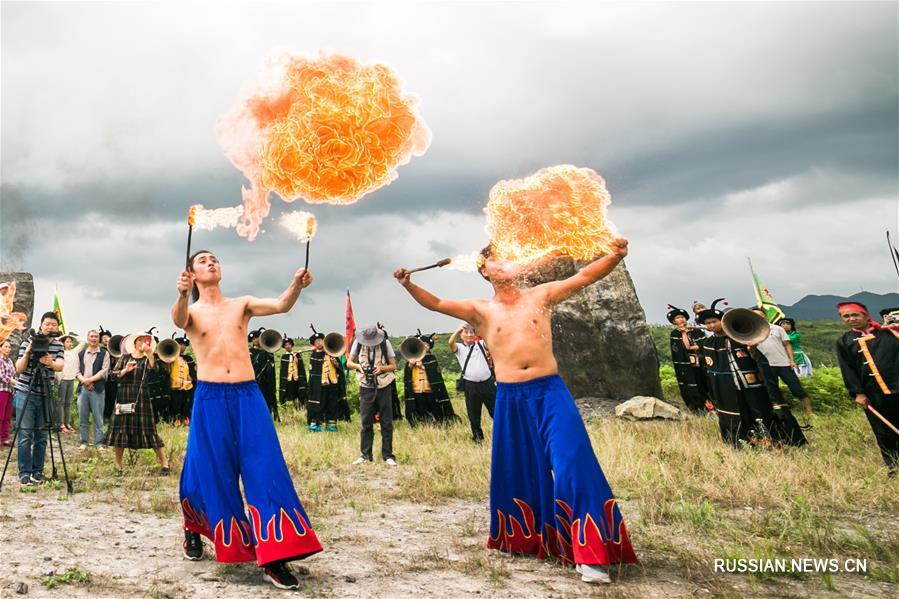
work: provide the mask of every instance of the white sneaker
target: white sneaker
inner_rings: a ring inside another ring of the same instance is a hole
[[[360,465],[365,463],[369,461],[362,457],[358,458],[352,462],[352,465]]]
[[[578,564],[576,567],[576,571],[581,574],[581,580],[588,583],[601,584],[607,584],[611,583],[611,579],[606,571],[598,565]]]
[[[385,461],[388,466],[396,466],[398,465],[396,461],[392,458],[389,458],[386,460]]]
[[[78,449],[84,451],[85,449],[86,451],[88,447],[87,445],[82,443],[83,444],[80,444]]]

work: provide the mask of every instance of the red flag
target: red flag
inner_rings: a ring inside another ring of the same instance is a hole
[[[346,347],[345,351],[347,356],[349,356],[355,335],[356,325],[351,302],[350,293],[347,289],[346,304],[346,327],[345,331],[346,341]]]

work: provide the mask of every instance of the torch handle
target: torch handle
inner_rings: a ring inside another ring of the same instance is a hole
[[[304,270],[308,270],[309,261],[310,255],[310,251],[311,239],[310,239],[306,241],[305,258]]]
[[[191,243],[192,239],[192,233],[193,227],[189,224],[189,231],[188,235],[186,256],[185,267],[186,270],[189,270],[190,266]]]
[[[415,268],[416,269],[411,269],[407,271],[409,274],[435,268],[439,267],[438,266],[438,264],[434,264],[426,266]]]
[[[435,268],[436,268],[445,266],[453,261],[448,258],[447,259],[443,259],[433,264],[426,266],[413,269],[407,271],[409,274]]]

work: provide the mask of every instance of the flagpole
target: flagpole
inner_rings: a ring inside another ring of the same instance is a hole
[[[756,274],[750,257],[747,255],[747,259],[750,269],[753,287],[753,292],[755,296],[757,305],[762,308],[762,303],[758,288],[758,283],[756,278]]]

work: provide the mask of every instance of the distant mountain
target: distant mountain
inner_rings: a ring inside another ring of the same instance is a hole
[[[835,305],[840,302],[849,301],[857,301],[867,306],[875,320],[879,320],[878,312],[883,308],[899,307],[899,293],[880,294],[868,292],[861,292],[847,297],[832,295],[807,295],[792,306],[788,305],[779,305],[786,315],[797,320],[834,320],[838,318]]]

